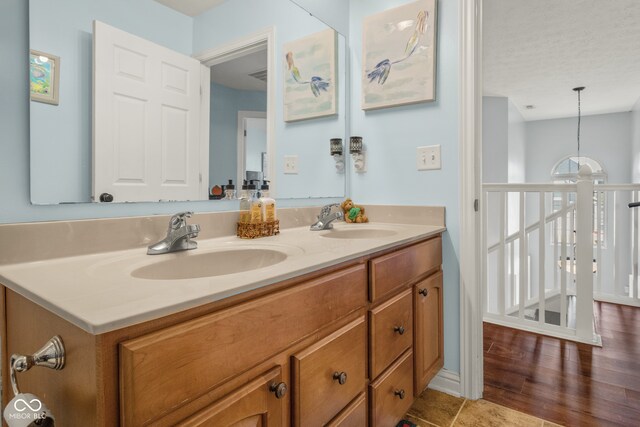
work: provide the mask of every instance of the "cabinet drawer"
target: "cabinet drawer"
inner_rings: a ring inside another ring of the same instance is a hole
[[[231,394],[178,424],[182,427],[227,426],[235,425],[247,426],[285,426],[286,399],[289,395],[279,396],[270,388],[281,385],[282,375],[281,368],[277,367],[257,378]]]
[[[370,300],[375,301],[399,287],[408,283],[431,270],[438,268],[442,263],[442,249],[441,236],[429,240],[392,253],[375,258],[370,261]]]
[[[361,393],[358,397],[347,406],[337,417],[325,426],[327,427],[365,427],[367,424],[367,404],[366,393]]]
[[[370,385],[371,405],[371,427],[379,426],[384,427],[395,426],[407,411],[410,407],[413,401],[413,380],[412,376],[413,368],[413,362],[412,351],[410,350],[403,355],[384,373],[375,381]]]
[[[123,424],[127,426],[149,423],[177,407],[204,394],[215,386],[283,350],[302,338],[311,334],[362,307],[366,304],[366,266],[357,265],[263,297],[125,342],[120,344],[120,402]]]
[[[363,316],[299,353],[293,355],[293,379],[294,387],[293,402],[294,424],[298,426],[320,426],[324,425],[333,418],[350,402],[365,389],[366,379],[366,335],[365,318]]]
[[[375,379],[392,362],[412,345],[413,339],[413,315],[412,292],[409,288],[397,296],[370,311],[370,339],[371,347],[370,370],[370,378]]]

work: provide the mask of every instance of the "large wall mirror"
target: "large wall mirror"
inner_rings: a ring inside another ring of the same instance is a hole
[[[345,37],[290,0],[67,0],[61,1],[29,0],[31,101],[30,110],[31,202],[37,204],[100,202],[100,195],[111,195],[114,202],[193,200],[210,200],[212,186],[226,186],[231,179],[238,190],[238,182],[247,176],[272,181],[272,192],[279,199],[344,197],[345,193],[345,174],[337,171],[329,150],[331,138],[347,139],[346,70],[347,44]],[[317,99],[333,102],[331,111],[317,114]],[[315,56],[329,45],[325,40],[331,40],[331,61]],[[297,162],[295,170],[285,170],[285,159]],[[288,108],[297,101],[295,115]],[[298,50],[291,56],[292,45]]]

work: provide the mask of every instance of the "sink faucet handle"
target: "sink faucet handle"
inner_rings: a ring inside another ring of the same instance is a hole
[[[177,229],[186,226],[186,218],[190,218],[193,214],[193,212],[191,211],[184,211],[186,212],[181,212],[176,214],[171,217],[170,222],[170,229]]]

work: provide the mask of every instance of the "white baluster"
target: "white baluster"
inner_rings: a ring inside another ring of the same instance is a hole
[[[539,252],[538,273],[539,281],[538,279],[539,294],[538,298],[539,302],[538,306],[539,310],[539,322],[541,327],[544,327],[545,319],[545,279],[546,281],[545,272],[545,234],[546,230],[545,221],[545,192],[542,190],[539,194],[539,223],[540,225],[538,229],[539,239]]]
[[[593,213],[593,183],[591,169],[588,165],[582,165],[578,173],[577,190],[577,239],[576,310],[576,333],[577,337],[587,340],[594,338],[593,329],[593,256],[592,235]]]
[[[506,228],[505,213],[507,208],[506,205],[506,191],[500,191],[499,206],[499,239],[498,262],[498,309],[500,316],[504,316],[505,312],[505,278],[506,274],[505,259],[505,237],[507,233]]]

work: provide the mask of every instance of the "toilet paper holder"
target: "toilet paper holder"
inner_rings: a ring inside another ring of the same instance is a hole
[[[25,372],[35,366],[39,366],[57,370],[63,369],[65,365],[65,349],[61,337],[56,335],[48,341],[37,351],[31,355],[12,354],[10,358],[10,380],[14,395],[19,395],[19,391],[17,383],[16,373],[21,372]]]

